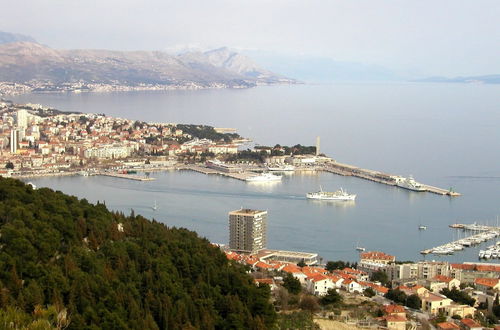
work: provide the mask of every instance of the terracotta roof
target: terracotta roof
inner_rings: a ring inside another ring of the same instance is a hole
[[[465,318],[460,321],[465,325],[470,328],[479,327],[481,327],[482,326],[473,320],[469,318]]]
[[[475,264],[450,264],[451,268],[458,269],[467,270],[471,270],[495,272],[500,272],[500,266],[493,265]]]
[[[395,260],[395,256],[389,255],[383,252],[375,251],[368,251],[370,252],[365,252],[361,253],[360,258],[363,259],[383,260]]]
[[[405,313],[405,310],[403,306],[395,304],[391,304],[384,307],[384,310],[386,314],[401,313]]]
[[[255,279],[255,283],[256,282],[260,284],[262,283],[263,284],[267,284],[272,285],[274,282],[272,278],[266,278],[264,279]]]
[[[256,267],[265,269],[272,268],[272,266],[268,264],[261,261],[260,261],[256,263],[255,266]]]
[[[432,293],[428,293],[423,299],[427,301],[440,301],[449,298]]]
[[[290,273],[300,273],[302,272],[300,268],[294,265],[289,265],[291,264],[287,265],[282,269],[282,271]]]
[[[376,283],[366,282],[360,281],[359,284],[366,287],[370,287],[376,291],[384,294],[388,292],[389,290],[389,289],[383,286],[375,284]]]
[[[499,281],[499,279],[489,278],[476,278],[474,282],[477,284],[490,287],[493,287],[497,285]]]
[[[454,279],[453,278],[441,275],[436,275],[433,279],[434,281],[443,282],[449,283],[449,282]]]
[[[407,320],[406,316],[398,315],[388,315],[383,318],[388,322],[406,322]]]
[[[444,329],[442,330],[449,329],[459,329],[461,328],[457,325],[453,323],[449,322],[447,322],[437,323],[438,329]]]
[[[308,276],[308,279],[314,282],[318,282],[324,280],[328,280],[330,279],[326,276],[322,274],[315,274],[311,276]]]

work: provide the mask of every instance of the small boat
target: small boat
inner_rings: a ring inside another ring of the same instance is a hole
[[[158,208],[156,200],[155,199],[154,204],[152,207],[152,208],[155,212]]]
[[[366,250],[365,248],[360,246],[359,241],[358,239],[358,241],[355,249],[360,252],[362,252]]]
[[[421,225],[417,228],[420,230],[425,230],[428,228],[424,225]]]

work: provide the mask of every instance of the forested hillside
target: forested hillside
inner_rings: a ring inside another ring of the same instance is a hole
[[[33,190],[31,186],[16,180],[0,178],[0,329],[14,318],[21,326],[43,322],[63,326],[69,322],[68,329],[234,329],[260,329],[272,327],[276,315],[269,301],[269,287],[256,287],[241,265],[228,262],[220,250],[187,229],[168,228],[163,224],[134,215],[126,216],[108,211],[103,204],[92,205],[86,201],[44,188]]]

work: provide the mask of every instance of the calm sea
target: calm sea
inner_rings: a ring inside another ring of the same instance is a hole
[[[82,177],[33,179],[37,186],[46,186],[93,201],[104,200],[109,208],[126,212],[135,211],[171,225],[192,229],[214,242],[224,243],[228,241],[227,212],[241,206],[269,210],[268,248],[317,252],[326,260],[357,260],[356,245],[393,254],[399,259],[422,259],[418,251],[455,239],[462,234],[447,227],[453,222],[496,224],[500,211],[500,86],[468,84],[353,84],[278,86],[239,90],[225,90],[59,94],[32,94],[15,97],[17,103],[39,103],[63,110],[104,113],[113,116],[149,121],[208,124],[219,127],[234,127],[243,135],[263,145],[292,144],[314,145],[316,136],[321,136],[321,151],[339,161],[394,174],[412,175],[420,182],[446,188],[451,187],[464,195],[456,198],[407,191],[358,179],[327,174],[286,176],[281,184],[253,185],[230,179],[187,172],[167,172],[150,174],[158,179],[150,182],[139,182],[108,178]],[[310,202],[305,199],[305,192],[318,190],[320,184],[329,191],[342,187],[358,195],[355,203]],[[478,248],[471,248],[449,257],[426,256],[430,259],[458,261],[476,261]],[[418,231],[419,224],[429,227],[426,231]],[[151,210],[155,200],[160,208],[156,211]]]

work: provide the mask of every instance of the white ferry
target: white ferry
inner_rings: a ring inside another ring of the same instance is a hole
[[[356,195],[354,194],[349,194],[341,188],[338,190],[334,192],[324,192],[320,186],[320,191],[307,193],[306,196],[308,199],[327,200],[355,201]]]
[[[248,182],[274,182],[281,181],[282,177],[278,175],[275,175],[271,173],[263,173],[263,174],[250,177],[245,180]]]
[[[420,183],[416,182],[412,176],[411,175],[407,178],[403,178],[402,180],[398,181],[396,185],[399,187],[410,190],[415,191],[426,191],[426,190]]]

